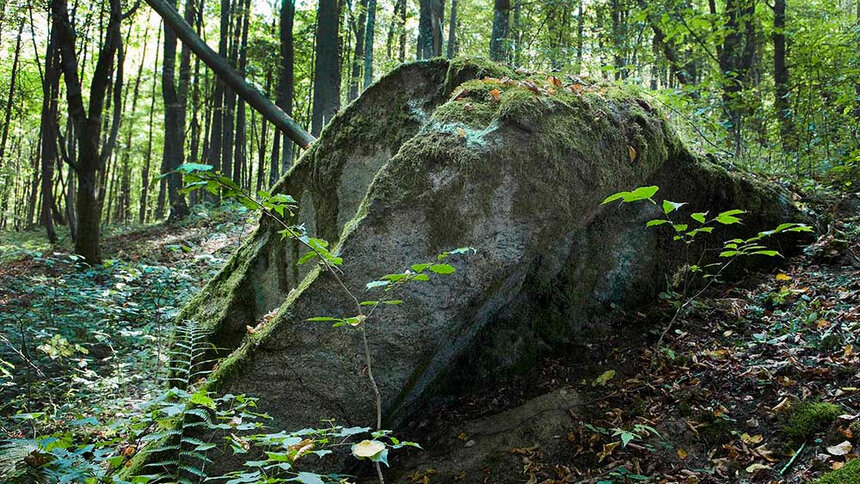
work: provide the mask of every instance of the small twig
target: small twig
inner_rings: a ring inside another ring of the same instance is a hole
[[[805,447],[806,443],[805,441],[801,446],[794,454],[787,464],[780,470],[780,475],[782,475],[792,466],[795,461],[803,451]]]

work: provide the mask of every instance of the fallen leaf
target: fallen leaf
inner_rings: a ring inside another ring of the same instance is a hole
[[[628,145],[628,155],[630,159],[631,162],[635,161],[635,160],[637,156],[637,151],[632,146]]]
[[[846,440],[839,444],[832,446],[826,448],[827,452],[832,455],[836,456],[840,456],[848,454],[853,448],[851,443]]]
[[[619,442],[611,442],[613,443],[603,445],[603,450],[597,454],[599,458],[599,462],[601,462],[607,457],[611,455],[616,447],[621,444]]]
[[[844,357],[850,357],[853,353],[853,345],[849,344],[844,347]]]
[[[457,127],[456,129],[457,133],[460,138],[464,138],[466,137],[466,133],[464,129],[460,127]]]
[[[786,274],[782,273],[778,273],[775,277],[776,280],[779,281],[787,281],[791,280],[791,277]]]
[[[763,436],[759,434],[752,436],[751,437],[748,433],[744,433],[741,435],[741,439],[744,443],[751,444],[757,444],[763,441]]]
[[[678,448],[677,450],[677,454],[678,456],[681,460],[685,460],[688,456],[688,453],[682,448]]]
[[[502,100],[501,99],[501,93],[499,89],[494,89],[489,92],[489,93],[493,99],[493,100],[498,101]]]
[[[608,370],[603,373],[595,379],[594,384],[596,386],[598,385],[603,386],[607,384],[611,379],[615,377],[617,371],[613,370]]]
[[[746,472],[750,473],[754,473],[758,471],[763,470],[769,469],[772,467],[769,465],[761,464],[757,463],[753,463],[755,464],[752,464],[746,468]]]
[[[554,76],[549,76],[547,79],[547,83],[550,85],[558,87],[562,87],[562,84],[561,80]]]

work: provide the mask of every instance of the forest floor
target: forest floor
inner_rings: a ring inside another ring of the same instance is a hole
[[[0,440],[50,432],[63,426],[61,422],[87,416],[103,423],[149,397],[164,385],[166,353],[172,330],[172,320],[178,309],[212,277],[256,225],[245,209],[211,210],[199,205],[188,219],[176,225],[156,224],[137,227],[109,227],[102,244],[104,264],[89,267],[72,255],[70,239],[61,233],[59,243],[50,247],[43,232],[0,233]]]
[[[672,307],[657,308],[655,315],[633,314],[604,339],[561,349],[523,374],[493,388],[473,392],[421,413],[398,432],[420,441],[427,451],[411,451],[391,463],[411,469],[401,475],[401,482],[429,483],[444,482],[612,483],[637,482],[808,482],[858,456],[860,437],[860,200],[831,200],[825,207],[831,218],[819,240],[772,271],[750,274],[741,281],[717,287],[698,300],[673,329],[662,326]],[[171,319],[181,305],[215,273],[254,226],[245,211],[199,211],[180,226],[156,225],[121,231],[104,240],[105,266],[82,268],[63,245],[49,249],[32,234],[2,235],[0,250],[0,357],[15,367],[0,367],[0,439],[30,437],[94,417],[87,425],[104,426],[153,394],[163,381],[163,369]],[[452,455],[496,453],[492,466],[484,466],[480,476],[461,474]],[[498,440],[485,430],[494,426],[513,437]],[[650,332],[641,332],[644,323],[652,324]]]
[[[830,220],[826,233],[797,256],[781,262],[776,270],[749,274],[742,280],[710,290],[671,328],[664,327],[674,310],[667,302],[662,317],[634,313],[603,339],[564,348],[520,376],[491,389],[478,391],[436,408],[408,422],[407,428],[417,429],[426,454],[406,456],[401,462],[411,469],[406,482],[473,482],[582,483],[684,482],[691,483],[807,483],[860,457],[860,199],[850,198],[829,204]],[[493,465],[483,465],[481,478],[463,470],[474,459],[487,461],[492,456]],[[843,471],[845,484],[860,482],[859,460]],[[490,447],[508,444],[506,457]],[[642,333],[642,324],[652,324],[652,331]],[[501,431],[510,435],[505,440],[497,437]],[[560,425],[567,425],[569,432],[559,432]]]

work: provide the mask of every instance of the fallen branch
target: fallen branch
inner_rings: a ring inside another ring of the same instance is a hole
[[[272,123],[301,147],[307,149],[316,138],[300,127],[298,123],[272,102],[268,98],[246,81],[240,73],[230,65],[228,61],[209,47],[196,33],[180,15],[175,8],[163,0],[145,0],[162,18],[166,25],[174,30],[178,38],[211,68],[213,72],[227,84],[240,97],[263,115],[268,121]]]

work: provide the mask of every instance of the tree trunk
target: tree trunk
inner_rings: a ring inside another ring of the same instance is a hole
[[[398,59],[401,63],[405,61],[405,32],[406,8],[406,0],[396,0],[392,15],[392,19],[390,24],[386,43],[387,51],[387,55],[389,59],[393,59],[393,47],[395,43],[395,34],[397,34],[398,43]]]
[[[150,96],[149,116],[148,121],[147,146],[142,169],[141,182],[141,188],[139,202],[139,212],[138,217],[139,223],[143,224],[146,220],[148,196],[150,183],[150,177],[153,141],[153,130],[157,83],[156,76],[153,76],[153,81]],[[158,31],[155,53],[155,63],[153,72],[158,72],[159,56],[161,44],[161,34],[163,29],[159,28]]]
[[[367,88],[373,81],[373,59],[376,10],[377,5],[375,0],[367,0],[367,14],[364,44],[364,88]]]
[[[239,99],[237,105],[237,109],[235,130],[234,179],[240,186],[244,186],[245,181],[244,177],[244,173],[247,163],[246,143],[247,139],[246,126],[246,106],[243,100]],[[241,30],[241,39],[239,44],[238,61],[239,70],[243,77],[247,75],[246,71],[247,67],[247,47],[249,30],[250,14],[250,0],[246,0],[243,8]]]
[[[490,59],[499,62],[505,62],[507,59],[507,49],[509,30],[509,24],[511,5],[509,0],[494,0],[494,13],[490,46]]]
[[[585,0],[579,0],[577,16],[577,31],[576,54],[576,71],[578,75],[582,74],[583,44],[584,46],[584,24],[583,5]]]
[[[145,0],[149,5],[161,15],[163,19],[173,27],[178,37],[215,72],[218,77],[231,86],[233,90],[270,122],[303,148],[308,148],[316,138],[304,130],[289,116],[255,88],[244,80],[236,70],[230,66],[228,61],[210,48],[178,14],[175,9],[163,0]]]
[[[13,62],[8,95],[5,108],[3,129],[0,135],[0,167],[2,167],[11,121],[12,110],[17,83],[18,66],[21,47],[22,33],[24,25],[24,20],[20,24],[17,34],[15,49],[13,56]]]
[[[419,0],[419,27],[417,46],[417,59],[426,59],[441,56],[442,52],[442,24],[444,12],[444,0]],[[405,7],[403,13],[405,18]]]
[[[177,41],[175,30],[165,23],[164,28],[163,62],[162,69],[162,93],[164,104],[164,131],[163,154],[161,170],[162,175],[176,170],[184,161],[185,109],[184,97],[178,93],[175,74]],[[180,173],[174,173],[160,180],[160,189],[156,211],[156,217],[161,218],[164,214],[165,194],[171,207],[167,218],[171,221],[181,220],[187,213],[187,206],[183,197],[179,192],[182,182]],[[186,0],[186,19],[190,9],[193,14],[193,5],[190,0]]]
[[[53,189],[53,173],[58,154],[58,128],[56,124],[58,109],[59,86],[58,53],[56,45],[56,29],[52,21],[51,31],[47,45],[45,59],[45,67],[42,90],[43,96],[41,123],[41,161],[42,181],[41,185],[42,201],[40,212],[40,222],[45,228],[47,237],[51,243],[55,243],[57,239],[53,223],[52,210],[54,204]],[[11,81],[14,87],[20,46],[21,30],[19,29]],[[10,89],[9,103],[11,104],[13,94]]]
[[[90,263],[98,263],[101,259],[99,240],[101,218],[100,211],[98,177],[113,149],[120,121],[122,76],[122,40],[120,28],[122,15],[120,0],[110,0],[109,5],[110,10],[104,39],[100,47],[97,63],[91,77],[88,108],[84,107],[81,82],[79,76],[75,32],[69,16],[67,0],[52,0],[51,9],[57,28],[57,43],[61,59],[60,64],[65,84],[69,119],[76,125],[74,131],[77,143],[77,159],[74,166],[78,176],[78,186],[76,204],[78,219],[78,235],[74,249]],[[100,138],[105,99],[113,68],[116,61],[116,76],[113,88],[113,119],[106,142],[100,147]]]
[[[317,31],[316,64],[314,76],[313,91],[312,135],[317,136],[338,110],[340,106],[340,88],[341,82],[339,36],[339,6],[337,0],[320,0],[317,17]]]
[[[119,203],[117,203],[115,219],[126,222],[130,219],[131,205],[131,167],[132,141],[135,133],[134,129],[135,117],[131,116],[126,133],[125,149],[123,153],[121,167],[121,182]],[[146,63],[145,59],[141,58],[134,84],[130,109],[130,113],[135,114],[139,98],[140,87],[143,76]],[[143,51],[147,52],[149,30],[147,26],[144,31],[143,38]],[[149,16],[148,16],[146,25],[149,26]]]
[[[795,150],[791,141],[793,130],[790,109],[788,85],[789,75],[786,60],[785,18],[786,0],[775,0],[774,8],[773,32],[772,37],[774,53],[774,78],[775,94],[774,105],[779,123],[781,140],[784,150],[791,152]]]
[[[361,70],[365,55],[364,51],[365,39],[365,30],[367,22],[368,0],[361,0],[356,7],[357,13],[357,19],[354,23],[355,39],[355,45],[351,68],[348,93],[348,100],[352,100],[358,97],[361,80]]]

